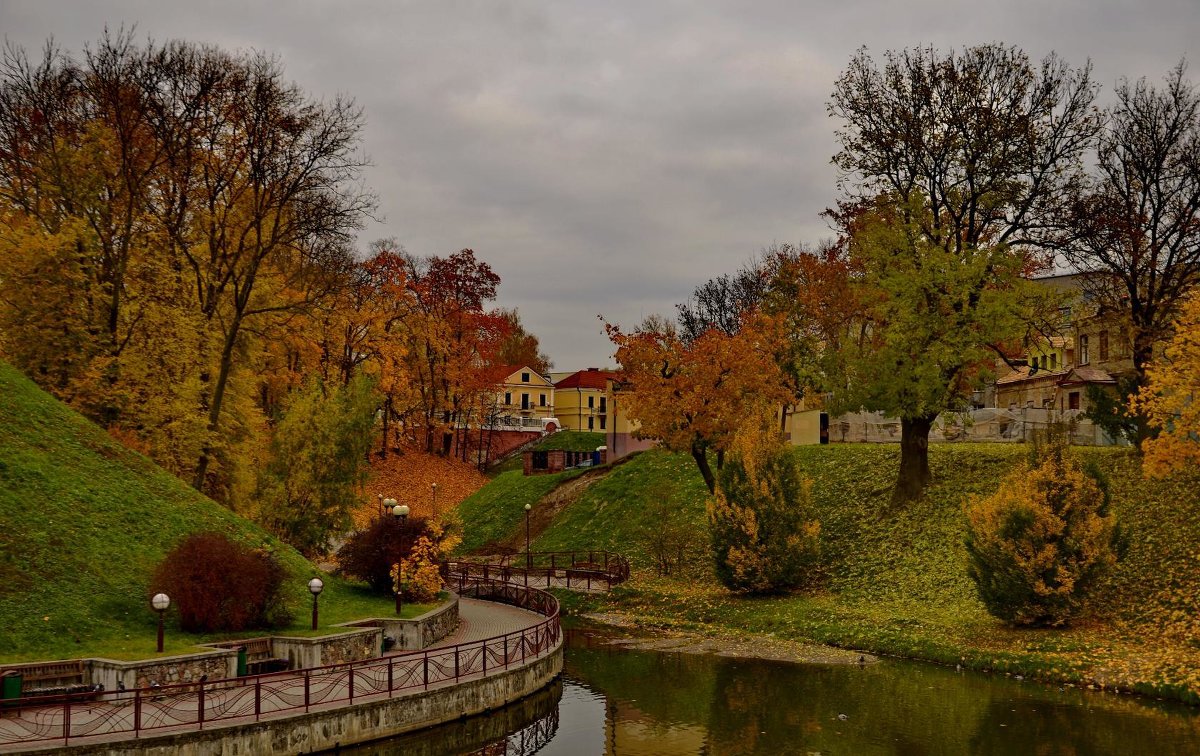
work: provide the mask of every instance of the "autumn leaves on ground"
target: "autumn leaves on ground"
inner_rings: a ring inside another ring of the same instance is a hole
[[[613,469],[578,494],[535,539],[533,549],[610,548],[632,557],[635,578],[606,597],[563,597],[570,612],[624,613],[643,625],[760,634],[1020,674],[1028,678],[1135,690],[1196,702],[1200,689],[1200,524],[1190,513],[1200,482],[1193,473],[1145,480],[1136,454],[1122,449],[1081,449],[1078,453],[1108,474],[1113,498],[1112,509],[1128,540],[1122,561],[1096,588],[1091,608],[1067,629],[1016,630],[987,614],[967,573],[963,504],[968,495],[989,495],[1028,452],[1022,445],[933,445],[930,456],[935,483],[922,500],[899,508],[889,501],[899,449],[885,445],[844,445],[796,448],[792,452],[804,475],[813,480],[812,505],[821,523],[821,570],[815,586],[793,594],[748,599],[730,593],[713,578],[705,507],[709,495],[690,456],[650,450]],[[501,541],[522,534],[520,510],[526,500],[535,505],[572,474],[523,478],[516,472],[503,474],[462,504],[468,539]],[[655,566],[665,546],[671,574],[659,575]],[[681,546],[685,564],[673,564]]]
[[[390,453],[385,459],[373,453],[368,480],[353,512],[355,527],[361,529],[380,513],[380,497],[393,499],[410,507],[411,517],[426,518],[433,514],[436,489],[436,504],[439,514],[457,508],[459,503],[486,484],[489,480],[475,466],[455,460],[425,453],[418,449],[409,449]]]

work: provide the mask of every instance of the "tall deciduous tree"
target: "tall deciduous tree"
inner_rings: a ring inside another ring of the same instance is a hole
[[[1098,142],[1096,173],[1072,207],[1073,234],[1065,245],[1066,256],[1073,266],[1086,273],[1083,284],[1095,302],[1112,312],[1121,313],[1130,326],[1134,372],[1133,390],[1144,384],[1156,345],[1167,339],[1182,300],[1200,281],[1200,91],[1185,78],[1186,68],[1182,62],[1167,75],[1161,89],[1143,81],[1120,83]],[[1142,421],[1138,435],[1144,439],[1147,429]]]
[[[667,449],[690,453],[711,493],[715,489],[715,476],[707,455],[716,453],[719,468],[736,432],[747,422],[756,422],[762,411],[769,412],[789,399],[790,394],[773,353],[780,337],[775,321],[751,313],[739,331],[732,335],[713,328],[686,342],[675,329],[661,319],[651,319],[635,332],[626,334],[612,324],[606,328],[617,349],[616,356],[628,394],[628,415],[640,422],[639,435],[659,439]]]
[[[981,306],[996,288],[996,276],[1036,269],[1035,250],[1048,248],[1061,238],[1055,231],[1065,203],[1081,183],[1080,160],[1100,125],[1089,68],[1072,69],[1051,53],[1036,67],[1018,48],[989,44],[943,54],[927,47],[887,53],[882,68],[863,50],[856,54],[835,85],[828,112],[842,122],[837,134],[840,150],[832,160],[842,172],[840,184],[846,195],[840,216],[877,206],[881,200],[892,206],[886,223],[901,229],[899,254],[918,282],[954,284],[944,291],[931,284],[918,287],[929,298],[922,310],[942,334],[958,319],[972,327],[983,325]],[[938,382],[938,390],[918,396],[899,390],[875,394],[880,407],[900,415],[902,428],[901,472],[896,491],[900,499],[917,496],[929,480],[927,453],[928,430],[939,411],[951,408],[966,388],[973,361],[943,359],[943,353],[895,350],[894,368],[872,377],[878,380],[901,368],[920,375],[919,384]],[[954,268],[938,271],[925,263],[928,253]]]

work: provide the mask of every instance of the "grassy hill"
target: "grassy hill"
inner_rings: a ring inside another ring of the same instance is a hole
[[[931,446],[931,465],[936,482],[921,501],[900,508],[890,505],[890,492],[898,462],[898,447],[885,445],[838,445],[795,448],[796,460],[814,482],[813,497],[822,525],[823,574],[814,589],[794,595],[754,599],[733,597],[715,583],[709,563],[704,507],[707,493],[690,457],[657,451],[645,452],[581,492],[535,540],[534,549],[611,548],[631,556],[637,579],[604,599],[564,599],[582,608],[625,611],[649,622],[703,626],[708,624],[972,666],[1132,687],[1193,700],[1200,687],[1200,474],[1164,480],[1144,480],[1135,454],[1122,449],[1079,449],[1081,455],[1098,463],[1110,479],[1114,511],[1129,539],[1126,557],[1097,591],[1092,613],[1067,630],[1022,631],[1008,628],[985,612],[966,573],[962,505],[967,495],[989,493],[1026,452],[1024,446],[972,444]],[[650,568],[647,539],[669,517],[691,534],[690,568],[683,574],[659,578]],[[479,499],[490,496],[499,479],[476,494]]]
[[[100,655],[124,658],[152,655],[156,618],[148,605],[151,574],[166,552],[188,533],[207,530],[220,531],[237,540],[273,550],[291,573],[290,601],[298,620],[293,630],[304,629],[310,604],[304,585],[317,569],[298,553],[249,522],[203,496],[144,457],[115,442],[104,431],[47,395],[12,367],[0,361],[0,661]],[[327,587],[321,598],[322,625],[370,615],[391,613],[391,602],[330,576],[323,576]],[[184,650],[200,639],[169,631],[167,652]]]

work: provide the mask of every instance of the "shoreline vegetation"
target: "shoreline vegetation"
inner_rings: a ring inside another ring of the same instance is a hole
[[[604,596],[559,596],[566,611],[578,615],[598,614],[634,622],[641,629],[660,632],[776,639],[1013,675],[1037,681],[1135,693],[1200,705],[1200,521],[1192,515],[1200,500],[1200,474],[1184,474],[1162,479],[1143,479],[1139,457],[1124,448],[1076,448],[1083,461],[1097,464],[1109,479],[1113,510],[1129,542],[1124,558],[1097,584],[1085,612],[1066,628],[1016,629],[988,615],[966,570],[964,501],[971,495],[986,495],[1027,453],[1025,446],[996,444],[937,444],[929,452],[935,482],[922,499],[904,506],[892,505],[889,494],[899,449],[883,445],[798,446],[792,452],[805,475],[813,480],[813,501],[821,521],[822,569],[814,584],[794,593],[758,598],[726,592],[713,578],[706,531],[704,486],[689,457],[654,450],[637,456],[580,492],[533,541],[535,551],[580,545],[622,552],[635,563],[633,579]],[[655,536],[668,528],[687,534],[683,563],[658,574]]]

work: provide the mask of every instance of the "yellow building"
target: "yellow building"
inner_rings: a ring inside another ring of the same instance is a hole
[[[588,368],[568,375],[554,384],[556,402],[555,406],[557,417],[565,430],[606,432],[609,425],[609,409],[611,402],[610,383],[615,376],[614,373],[596,368]]]
[[[499,386],[496,397],[496,405],[498,417],[510,419],[506,424],[541,428],[543,420],[554,417],[555,411],[555,396],[554,385],[545,377],[528,366],[511,365],[503,367],[507,377]]]

